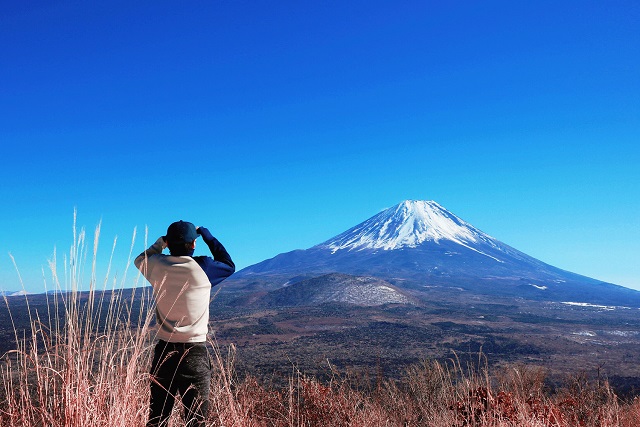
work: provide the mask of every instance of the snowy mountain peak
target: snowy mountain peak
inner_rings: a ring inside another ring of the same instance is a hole
[[[329,248],[334,252],[345,249],[351,250],[372,249],[394,250],[409,247],[415,247],[429,241],[437,243],[441,240],[449,240],[474,250],[470,245],[482,242],[495,246],[494,239],[457,217],[434,201],[426,201],[406,200],[393,207],[386,209],[362,223],[320,245]]]

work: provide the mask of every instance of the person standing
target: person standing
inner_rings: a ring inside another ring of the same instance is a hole
[[[135,259],[134,263],[153,287],[157,327],[157,338],[151,370],[149,427],[165,427],[171,414],[178,393],[185,409],[185,422],[187,426],[204,427],[209,408],[209,394],[211,374],[211,360],[206,345],[208,330],[210,289],[234,273],[235,265],[223,245],[204,227],[195,227],[192,223],[181,220],[170,225],[165,236],[159,237],[157,241]],[[213,256],[193,256],[197,236],[201,236]],[[161,254],[165,248],[169,249],[169,255]]]

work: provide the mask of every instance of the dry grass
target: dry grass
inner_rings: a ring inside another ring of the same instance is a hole
[[[487,361],[481,355],[474,363],[427,361],[409,368],[401,381],[380,378],[370,379],[337,373],[330,364],[331,380],[323,383],[292,368],[287,388],[267,387],[252,377],[239,378],[234,369],[235,348],[222,349],[211,341],[214,370],[212,378],[210,425],[230,427],[371,426],[479,426],[574,427],[578,426],[633,427],[640,425],[640,400],[622,404],[605,381],[588,381],[582,377],[570,378],[563,388],[552,394],[545,387],[545,372],[524,366],[506,368],[490,375]],[[71,291],[52,294],[48,313],[33,313],[30,336],[16,337],[18,348],[5,356],[1,374],[0,426],[95,426],[116,427],[144,426],[147,416],[150,352],[154,336],[151,327],[153,307],[139,306],[140,313],[132,313],[135,300],[148,301],[143,289],[127,300],[118,292],[104,293],[95,289],[95,260],[92,266],[90,292],[77,293],[85,256],[84,231],[73,239],[74,245],[65,264],[65,287]],[[51,266],[55,287],[60,288],[54,257]],[[183,425],[177,409],[170,423],[174,426]],[[98,227],[93,244],[95,258],[99,233]]]

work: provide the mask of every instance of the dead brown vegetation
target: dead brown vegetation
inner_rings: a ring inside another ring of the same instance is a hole
[[[293,367],[286,386],[270,386],[252,376],[240,377],[235,370],[236,350],[234,344],[224,348],[211,341],[214,364],[211,392],[212,409],[208,425],[217,427],[408,426],[452,427],[458,426],[522,427],[634,427],[640,424],[640,399],[621,402],[605,379],[588,380],[586,376],[572,376],[558,389],[548,390],[545,370],[520,365],[491,370],[485,357],[481,353],[474,362],[463,362],[455,357],[446,361],[427,360],[409,367],[400,379],[385,378],[382,374],[371,378],[341,372],[329,363],[327,380],[321,381]],[[49,426],[53,427],[92,426],[124,427],[144,426],[147,415],[150,354],[151,343],[149,327],[153,311],[141,306],[144,316],[134,315],[132,300],[124,299],[115,291],[107,302],[92,288],[86,298],[80,298],[75,290],[53,297],[51,310],[42,318],[38,315],[31,319],[31,330],[29,336],[21,337],[15,332],[18,347],[4,356],[0,374],[0,425],[16,427]],[[173,426],[182,425],[177,407],[171,422]],[[74,281],[77,273],[72,269],[71,276]]]

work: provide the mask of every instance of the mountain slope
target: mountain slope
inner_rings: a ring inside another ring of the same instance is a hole
[[[640,292],[607,283],[556,268],[523,253],[495,239],[469,224],[433,201],[408,201],[383,211],[339,235],[306,250],[298,250],[282,254],[249,267],[237,273],[236,279],[254,280],[274,289],[293,276],[311,277],[334,272],[355,275],[378,277],[398,286],[423,290],[427,287],[458,287],[478,294],[528,298],[541,300],[591,302],[612,305],[631,305],[640,307]]]

